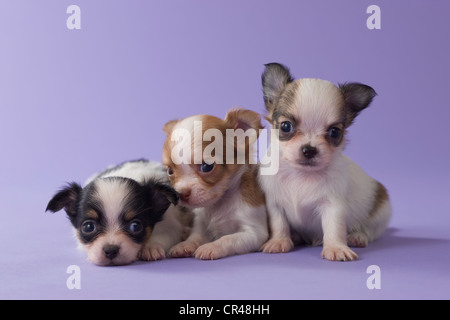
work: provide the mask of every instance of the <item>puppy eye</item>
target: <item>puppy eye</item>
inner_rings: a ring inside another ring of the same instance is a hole
[[[169,168],[168,166],[167,171],[168,176],[172,176],[174,173],[172,168],[170,166]]]
[[[134,220],[129,224],[128,229],[131,233],[136,234],[142,232],[143,228],[143,226],[141,222],[137,220]]]
[[[293,127],[292,123],[288,121],[285,121],[281,123],[280,128],[282,132],[287,133],[291,133],[293,131]]]
[[[81,232],[86,235],[90,235],[96,232],[97,228],[96,223],[92,220],[88,220],[84,222],[81,227]]]
[[[336,127],[333,127],[329,129],[328,133],[329,137],[333,139],[337,139],[340,138],[341,134],[341,129],[340,129]]]
[[[200,171],[204,173],[206,173],[210,172],[214,169],[215,165],[214,163],[210,164],[208,164],[204,162],[203,162],[201,166],[200,167]]]

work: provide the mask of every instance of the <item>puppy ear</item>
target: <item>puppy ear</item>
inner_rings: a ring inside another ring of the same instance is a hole
[[[359,83],[348,83],[346,84],[340,84],[339,87],[343,95],[345,104],[345,108],[347,117],[346,122],[346,127],[350,126],[353,122],[357,115],[363,110],[369,106],[373,99],[377,94],[374,89],[369,86]]]
[[[171,204],[178,205],[179,196],[177,192],[171,187],[163,183],[157,182],[149,182],[143,187],[147,189],[147,192],[150,196],[151,206],[153,210],[157,215],[161,217],[169,207]]]
[[[231,109],[226,115],[224,120],[228,125],[234,129],[242,129],[246,131],[251,128],[254,129],[259,133],[259,129],[263,129],[264,128],[261,123],[261,116],[257,113],[251,110],[243,109]]]
[[[264,100],[266,107],[269,112],[272,112],[274,107],[273,102],[274,104],[275,99],[286,85],[294,81],[293,77],[292,77],[288,68],[281,64],[277,63],[270,63],[265,65],[265,70],[262,75],[262,84],[263,88]]]
[[[228,112],[224,120],[225,123],[234,130],[241,129],[244,131],[244,143],[239,139],[240,134],[236,133],[235,137],[229,142],[227,138],[227,149],[226,154],[227,158],[226,163],[228,163],[228,157],[232,156],[235,159],[240,159],[236,161],[246,161],[243,163],[249,163],[249,162],[254,150],[251,146],[256,142],[259,136],[259,129],[263,129],[261,122],[261,116],[257,113],[253,111],[244,109],[233,109]],[[234,149],[234,153],[229,153],[229,151],[233,145]],[[252,129],[254,130],[247,131],[247,130]],[[248,137],[248,140],[245,138]]]
[[[74,218],[77,213],[77,207],[82,188],[78,183],[72,182],[66,187],[60,190],[50,201],[47,206],[46,211],[50,211],[54,213],[64,209],[69,217],[70,218]]]
[[[163,130],[166,134],[170,134],[172,131],[174,127],[179,121],[180,120],[173,120],[168,122],[163,126]]]

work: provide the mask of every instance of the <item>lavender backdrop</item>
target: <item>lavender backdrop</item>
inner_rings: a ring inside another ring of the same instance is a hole
[[[287,0],[182,0],[49,1],[1,0],[0,8],[0,299],[63,298],[228,299],[377,298],[450,298],[450,175],[449,108],[450,40],[450,2],[442,0],[425,1]],[[142,157],[159,160],[164,137],[161,128],[166,121],[200,113],[223,116],[230,107],[240,106],[264,113],[260,80],[263,64],[278,61],[289,66],[296,77],[319,77],[335,82],[358,81],[374,86],[379,95],[370,108],[363,112],[350,130],[350,143],[345,152],[389,188],[394,208],[394,218],[386,235],[366,249],[357,250],[362,259],[353,263],[331,263],[320,259],[320,248],[300,248],[286,255],[266,255],[259,253],[207,262],[190,259],[143,263],[117,268],[99,268],[85,261],[84,255],[76,250],[69,223],[63,214],[44,214],[45,206],[55,191],[67,181],[83,181],[91,174],[111,164]],[[368,290],[366,268],[373,263],[381,267],[382,290]],[[82,272],[82,290],[67,290],[68,265],[79,265]],[[368,30],[366,8],[373,3],[381,7],[381,30]],[[66,28],[67,7],[72,4],[81,7],[81,31]]]

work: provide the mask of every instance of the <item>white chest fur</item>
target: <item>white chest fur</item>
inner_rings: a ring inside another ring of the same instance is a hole
[[[226,197],[218,204],[211,207],[194,209],[195,216],[202,223],[209,241],[214,241],[225,235],[244,231],[247,225],[257,225],[266,226],[266,214],[264,205],[260,206],[260,208],[255,208],[251,207],[244,202],[240,193],[234,193],[231,198]]]
[[[323,236],[321,216],[322,212],[321,208],[328,206],[335,206],[341,209],[346,221],[350,228],[368,213],[368,207],[371,203],[370,199],[375,181],[368,176],[351,160],[343,156],[333,162],[328,170],[318,173],[307,173],[297,170],[282,162],[279,171],[276,175],[260,176],[261,185],[266,193],[269,214],[275,211],[284,215],[289,224],[291,229],[301,234],[302,238],[308,242],[320,242]]]

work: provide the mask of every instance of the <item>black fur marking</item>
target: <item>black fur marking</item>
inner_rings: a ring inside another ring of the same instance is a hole
[[[46,211],[50,211],[54,213],[64,209],[69,217],[72,218],[77,214],[77,209],[81,193],[82,193],[82,188],[78,183],[72,182],[65,187],[60,190],[50,201],[47,206]]]
[[[285,66],[281,64],[277,63],[270,63],[265,65],[265,70],[262,75],[262,84],[263,88],[264,100],[266,107],[269,112],[273,111],[274,104],[275,100],[285,86],[289,83],[293,82],[294,80],[290,73],[289,69]]]
[[[172,203],[176,205],[178,202],[178,195],[174,189],[167,185],[158,181],[152,180],[146,182],[142,185],[131,179],[119,177],[109,177],[107,178],[99,178],[88,184],[84,189],[79,185],[75,183],[71,183],[56,194],[48,204],[46,211],[58,212],[64,208],[72,224],[78,230],[79,240],[86,244],[92,242],[100,235],[108,231],[109,226],[107,216],[109,214],[117,214],[105,212],[104,199],[99,197],[99,189],[98,181],[102,180],[108,183],[118,183],[120,188],[125,188],[125,194],[117,223],[121,226],[122,230],[129,235],[131,239],[137,243],[141,243],[146,239],[148,227],[153,230],[155,224],[161,220],[165,212]],[[96,228],[95,232],[90,233],[82,232],[82,226],[86,221],[94,223]],[[139,232],[132,232],[129,227],[132,221],[136,221],[142,225],[142,230]],[[133,217],[126,216],[130,212],[134,213]]]
[[[340,84],[339,88],[341,91],[344,98],[345,106],[346,119],[345,126],[348,127],[352,124],[357,115],[363,110],[369,106],[373,99],[377,94],[374,89],[367,85],[359,83],[348,83],[344,84]]]
[[[124,166],[130,163],[149,163],[150,161],[146,159],[142,158],[143,159],[139,159],[130,161],[126,161],[118,165],[108,168],[101,172],[96,176],[98,178],[109,174],[120,169]]]

